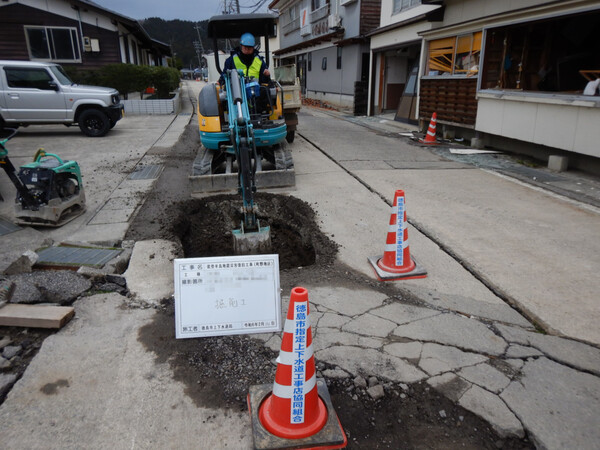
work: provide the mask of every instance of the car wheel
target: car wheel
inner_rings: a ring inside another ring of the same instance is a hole
[[[109,120],[109,128],[111,129],[115,126],[117,122],[113,120]]]
[[[79,120],[79,127],[84,134],[91,137],[100,137],[105,135],[110,128],[109,119],[102,111],[95,109],[88,109],[81,113]]]

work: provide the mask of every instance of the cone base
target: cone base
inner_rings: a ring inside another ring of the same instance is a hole
[[[425,145],[440,145],[440,143],[436,141],[427,141],[423,139],[418,139],[418,142]]]
[[[277,423],[277,414],[271,411],[271,403],[273,399],[272,394],[264,400],[259,409],[259,418],[263,426],[271,433],[277,436],[288,439],[302,439],[313,435],[319,432],[327,421],[327,408],[321,399],[317,397],[317,409],[316,416],[313,423],[307,423],[294,425],[284,426]]]
[[[417,261],[412,258],[411,259],[415,266],[413,270],[406,272],[401,272],[403,273],[387,271],[382,268],[378,264],[382,257],[380,256],[375,256],[373,257],[368,257],[368,260],[371,264],[379,281],[387,281],[402,280],[423,278],[427,278],[427,272],[425,268],[420,265]]]
[[[250,387],[248,398],[248,405],[252,426],[254,448],[258,450],[290,449],[294,448],[335,449],[347,447],[347,438],[332,405],[331,399],[324,380],[320,378],[317,381],[318,394],[326,409],[327,419],[323,427],[316,434],[300,439],[287,439],[271,434],[261,423],[259,415],[261,406],[272,393],[273,384],[254,385]]]
[[[380,258],[377,262],[377,266],[382,270],[387,273],[393,273],[401,275],[401,274],[410,273],[414,271],[416,267],[416,265],[412,258],[409,258],[409,263],[404,266],[394,266],[396,265],[389,266],[384,262],[385,258],[385,254],[384,257]]]

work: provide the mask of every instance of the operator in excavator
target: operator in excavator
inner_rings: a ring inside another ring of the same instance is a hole
[[[233,69],[243,70],[245,78],[254,78],[261,84],[270,82],[270,73],[265,62],[255,47],[256,43],[255,38],[251,33],[244,33],[240,39],[240,46],[231,51],[231,55],[226,60],[224,66],[225,71]],[[222,85],[224,81],[222,76],[219,81]]]

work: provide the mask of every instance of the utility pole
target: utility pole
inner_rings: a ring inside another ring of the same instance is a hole
[[[203,46],[200,31],[200,26],[195,24],[194,28],[196,29],[198,37],[198,41],[194,41],[194,46],[196,50],[197,55],[199,62],[199,67],[202,68],[202,62],[201,55],[205,53]]]
[[[230,2],[229,7],[227,0],[223,0],[223,14],[231,14],[233,10],[233,2],[234,0],[230,0]],[[228,53],[230,52],[231,46],[229,39],[225,39],[225,52]],[[237,13],[239,14],[240,12],[239,0],[235,0],[236,6]]]
[[[223,0],[223,14],[230,14],[231,12],[230,8],[232,7],[227,5],[229,4],[228,3],[227,0]]]

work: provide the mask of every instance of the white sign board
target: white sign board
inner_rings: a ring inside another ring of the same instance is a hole
[[[278,254],[175,259],[174,266],[176,338],[186,338],[254,333],[277,332],[281,330],[281,308]]]

